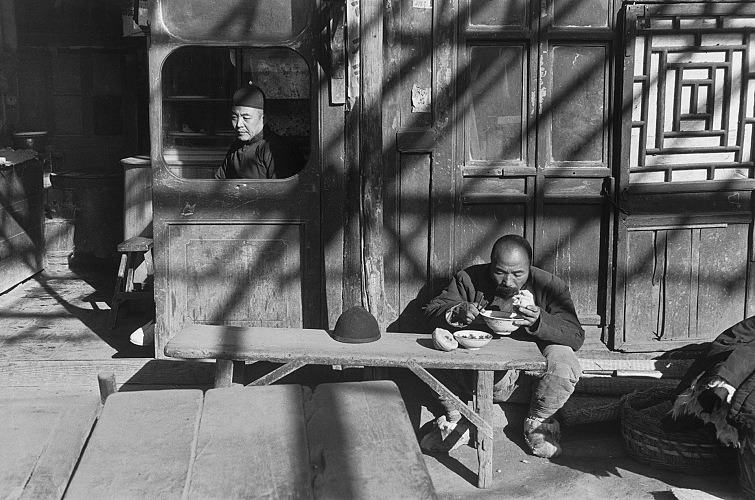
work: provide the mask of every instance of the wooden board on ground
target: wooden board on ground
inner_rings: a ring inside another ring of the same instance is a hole
[[[0,404],[0,485],[8,498],[31,499],[61,499],[71,474],[79,458],[80,453],[89,435],[99,407],[99,398],[93,395],[83,396],[55,396],[43,398],[3,400]]]
[[[173,391],[151,391],[116,393],[109,397],[66,494],[66,499],[119,498],[182,498],[193,455],[195,431],[199,423],[203,400],[202,390],[177,390]]]
[[[375,498],[408,499],[435,498],[435,491],[397,385],[389,381],[320,384],[307,404],[309,451],[314,474],[313,485],[315,498],[341,498],[360,499]]]
[[[125,358],[119,359],[85,360],[74,361],[58,360],[32,360],[0,362],[0,388],[11,387],[52,387],[56,388],[87,387],[97,390],[97,375],[102,372],[114,373],[119,385],[142,386],[158,385],[195,386],[212,383],[215,368],[214,363],[198,362],[187,363],[174,360],[156,360],[148,358]]]
[[[197,455],[192,469],[189,499],[221,498],[226,499],[259,498],[290,498],[303,499],[312,498],[302,392],[299,385],[279,385],[248,388],[240,387],[207,390],[197,444]]]

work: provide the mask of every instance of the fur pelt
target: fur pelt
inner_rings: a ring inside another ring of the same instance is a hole
[[[691,415],[697,417],[705,423],[711,423],[715,427],[717,439],[723,444],[737,448],[741,446],[739,431],[729,423],[726,417],[731,405],[731,395],[734,391],[734,388],[725,383],[722,379],[704,384],[699,384],[703,372],[692,381],[691,386],[678,395],[671,411],[672,417],[676,419],[685,415]],[[716,410],[710,413],[705,412],[698,399],[701,393],[712,387],[725,387],[729,395]]]

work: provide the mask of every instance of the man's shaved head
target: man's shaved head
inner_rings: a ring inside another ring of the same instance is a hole
[[[491,253],[491,260],[496,260],[496,257],[513,252],[520,252],[525,255],[531,266],[532,262],[532,249],[530,243],[524,238],[518,235],[512,234],[501,236],[494,244]]]

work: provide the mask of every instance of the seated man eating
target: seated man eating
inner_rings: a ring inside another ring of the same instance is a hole
[[[528,415],[524,422],[524,437],[534,456],[550,458],[561,454],[559,425],[554,416],[570,397],[581,374],[581,368],[575,353],[584,343],[584,332],[577,317],[568,287],[564,281],[548,272],[532,266],[532,250],[528,241],[519,235],[507,235],[498,239],[493,246],[490,263],[471,266],[457,273],[446,288],[426,306],[425,313],[435,327],[458,329],[466,327],[475,322],[483,304],[487,303],[484,309],[516,312],[521,318],[514,323],[531,336],[547,360],[546,372],[534,383]],[[421,440],[422,449],[429,452],[447,452],[468,442],[470,424],[450,402],[441,397],[440,401],[446,413],[437,419],[433,430]],[[474,382],[472,373],[458,370],[437,370],[433,373],[445,386],[458,395],[471,392]],[[494,373],[494,401],[503,401],[514,391],[520,371],[511,370]]]

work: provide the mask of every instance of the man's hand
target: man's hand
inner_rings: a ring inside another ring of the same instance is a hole
[[[457,306],[454,312],[451,316],[451,322],[457,324],[465,326],[470,324],[478,316],[480,312],[475,304],[468,302],[464,302]]]
[[[538,321],[540,317],[541,310],[538,306],[532,305],[528,305],[524,306],[517,306],[518,314],[523,317],[514,321],[514,325],[523,326],[529,328],[533,327]]]

